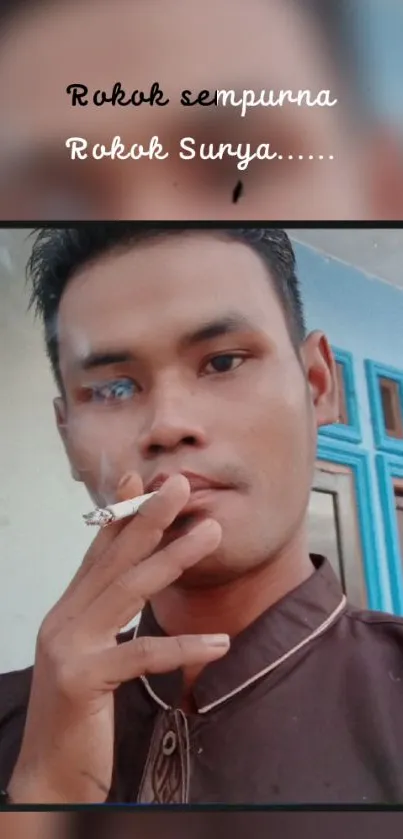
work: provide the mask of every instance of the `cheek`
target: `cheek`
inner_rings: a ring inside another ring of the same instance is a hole
[[[69,425],[68,444],[68,450],[70,461],[93,497],[99,498],[101,503],[112,503],[114,499],[114,491],[124,471],[130,468],[136,468],[134,461],[134,454],[135,450],[133,436],[128,430],[130,425],[120,417],[118,422],[111,416],[107,419],[96,416],[93,412],[86,412],[73,417]]]
[[[314,442],[305,385],[300,378],[291,377],[283,379],[279,388],[270,388],[270,393],[260,393],[259,398],[253,400],[254,412],[250,412],[247,423],[252,467],[263,483],[266,489],[281,491],[282,485],[286,490],[298,478],[301,482],[301,475],[306,475],[312,458]],[[240,434],[240,444],[246,440],[246,435]]]

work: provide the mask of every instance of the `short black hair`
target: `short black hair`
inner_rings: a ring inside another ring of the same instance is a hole
[[[30,305],[43,322],[47,352],[58,387],[63,392],[59,363],[59,356],[57,320],[60,301],[69,281],[82,267],[112,251],[128,250],[147,241],[176,236],[205,232],[220,236],[246,244],[260,255],[267,268],[283,308],[292,342],[297,351],[305,337],[306,332],[302,301],[296,271],[295,251],[285,230],[266,228],[254,229],[186,226],[180,227],[151,227],[132,222],[84,223],[75,228],[62,228],[44,227],[34,231],[35,239],[27,268],[27,279],[31,286]]]

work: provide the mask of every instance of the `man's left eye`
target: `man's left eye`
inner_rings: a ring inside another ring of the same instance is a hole
[[[208,361],[207,368],[210,364],[214,368],[212,372],[217,373],[221,373],[230,372],[238,367],[246,360],[246,356],[242,355],[228,353],[215,356]]]

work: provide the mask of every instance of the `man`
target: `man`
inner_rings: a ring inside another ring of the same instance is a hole
[[[70,586],[43,622],[38,637],[34,669],[4,675],[0,681],[0,784],[15,802],[281,803],[400,802],[403,795],[402,620],[393,616],[351,609],[326,558],[309,556],[306,517],[315,460],[317,429],[338,417],[335,363],[326,337],[319,330],[306,335],[293,249],[283,230],[138,230],[133,224],[103,224],[69,230],[42,230],[35,242],[29,268],[35,304],[44,321],[47,348],[59,390],[55,403],[56,420],[75,479],[83,482],[97,506],[161,488],[134,517],[106,526],[96,537]],[[136,636],[119,633],[141,609],[142,615]]]
[[[395,136],[390,138],[366,109],[358,81],[361,71],[358,47],[354,39],[354,0],[303,0],[156,0],[152,3],[131,0],[63,2],[0,0],[4,31],[0,40],[0,218],[10,220],[201,219],[402,219],[402,159]],[[252,107],[243,118],[238,108],[222,105],[185,107],[180,104],[182,90],[192,90],[192,101],[201,90],[250,90],[256,91],[309,90],[315,100],[320,91],[330,90],[329,100],[339,100],[334,107],[288,104],[276,107]],[[257,147],[264,143],[281,158],[253,160],[245,171],[239,170],[235,157],[202,160],[197,151],[202,144],[218,147],[220,143]],[[116,81],[121,83],[127,100],[135,89],[148,93],[155,80],[162,87],[169,106],[93,105],[92,95],[98,90],[111,94]],[[127,155],[132,144],[142,144],[146,150],[155,135],[163,146],[164,159],[92,159],[91,148],[103,143],[108,151],[115,137],[120,137]],[[72,160],[65,141],[78,137],[88,143],[89,158]],[[67,89],[74,84],[88,87],[87,106],[75,104]],[[181,139],[192,137],[194,145],[187,144],[184,159],[179,156]],[[193,160],[186,156],[196,150]]]

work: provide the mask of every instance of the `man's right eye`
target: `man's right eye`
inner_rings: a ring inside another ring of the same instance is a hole
[[[132,379],[119,379],[98,385],[87,386],[85,389],[89,396],[89,401],[104,404],[108,403],[125,401],[131,399],[137,391],[137,385]]]

